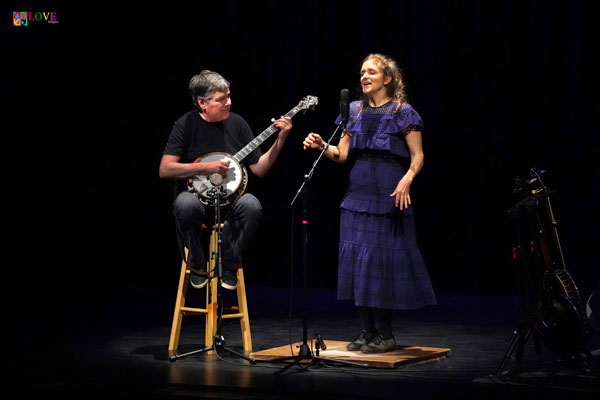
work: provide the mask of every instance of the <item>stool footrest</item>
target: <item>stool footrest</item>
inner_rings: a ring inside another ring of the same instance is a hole
[[[208,310],[199,308],[185,307],[180,307],[180,311],[188,313],[205,314],[209,313],[208,312]]]
[[[234,313],[230,314],[223,314],[222,317],[224,319],[243,318],[244,316],[244,314],[240,313]]]

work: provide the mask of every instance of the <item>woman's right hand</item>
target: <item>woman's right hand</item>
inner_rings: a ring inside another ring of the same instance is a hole
[[[323,142],[322,138],[317,134],[312,132],[304,139],[303,144],[303,148],[304,150],[309,149],[315,149],[322,148]]]

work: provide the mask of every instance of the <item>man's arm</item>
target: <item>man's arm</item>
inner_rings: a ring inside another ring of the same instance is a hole
[[[159,177],[163,179],[181,179],[190,178],[197,175],[203,175],[207,176],[214,173],[218,173],[225,177],[229,168],[229,162],[225,161],[204,162],[194,163],[180,163],[180,157],[166,154],[162,157],[159,169]]]
[[[260,177],[264,177],[273,165],[278,157],[284,145],[288,135],[292,127],[292,121],[290,117],[283,117],[283,116],[272,124],[281,130],[280,131],[276,140],[269,150],[261,156],[257,162],[249,166],[254,175]]]

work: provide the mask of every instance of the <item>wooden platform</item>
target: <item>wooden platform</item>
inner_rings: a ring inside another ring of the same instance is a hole
[[[325,340],[327,349],[318,353],[320,357],[364,364],[377,368],[395,368],[399,366],[427,361],[431,361],[450,356],[450,349],[444,348],[437,348],[414,346],[396,346],[395,351],[379,354],[364,354],[359,351],[357,352],[347,351],[346,346],[350,342]],[[298,354],[298,349],[302,342],[298,342],[291,346],[287,345],[257,352],[251,353],[251,357],[257,360],[264,361],[269,361],[277,358],[291,356],[292,348],[294,356]],[[303,363],[308,363],[312,360],[302,360]],[[313,355],[317,355],[313,349]]]

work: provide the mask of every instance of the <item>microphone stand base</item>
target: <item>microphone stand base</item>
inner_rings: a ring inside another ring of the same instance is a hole
[[[369,368],[369,364],[360,364],[347,361],[333,359],[317,356],[313,356],[308,344],[302,344],[299,348],[299,352],[297,356],[290,356],[278,358],[270,360],[271,363],[286,362],[284,361],[295,360],[273,374],[276,376],[280,376],[287,370],[298,364],[304,360],[311,360],[311,363],[307,367],[303,368],[303,371],[314,365],[317,366],[321,366],[321,364],[334,363],[349,366],[365,368]]]

